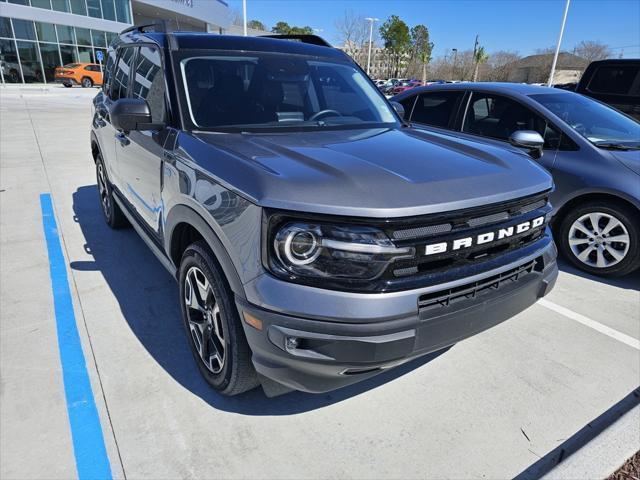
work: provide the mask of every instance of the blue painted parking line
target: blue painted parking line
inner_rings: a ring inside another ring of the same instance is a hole
[[[65,263],[53,210],[51,194],[40,194],[41,208],[49,261],[58,342],[68,414],[78,477],[80,480],[111,479],[112,475],[103,435],[76,323]]]

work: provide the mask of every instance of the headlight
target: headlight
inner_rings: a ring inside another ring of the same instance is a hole
[[[396,260],[413,256],[415,252],[412,247],[396,247],[381,229],[367,226],[292,219],[276,214],[268,220],[264,238],[265,243],[263,264],[276,276],[292,281],[330,288],[354,290],[368,290],[367,285],[381,277]]]

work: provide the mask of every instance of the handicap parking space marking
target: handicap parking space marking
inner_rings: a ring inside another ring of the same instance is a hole
[[[539,299],[538,304],[559,314],[567,318],[571,319],[599,332],[623,343],[640,351],[640,340],[634,338],[596,321],[562,306],[556,304],[546,299]]]
[[[66,268],[66,263],[64,259],[50,193],[40,194],[41,211],[48,256],[58,343],[66,401],[77,471],[79,480],[98,479],[111,479],[112,475],[101,425],[86,365],[86,363],[76,322]]]

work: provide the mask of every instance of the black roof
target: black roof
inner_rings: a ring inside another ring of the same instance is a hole
[[[151,40],[161,46],[167,46],[173,50],[231,50],[284,53],[344,59],[346,54],[340,50],[330,47],[328,43],[318,37],[312,36],[305,36],[301,39],[272,36],[266,37],[258,37],[223,35],[200,32],[172,32],[168,33],[144,31],[129,29],[122,32],[121,37],[126,43]],[[321,46],[323,42],[328,46]]]

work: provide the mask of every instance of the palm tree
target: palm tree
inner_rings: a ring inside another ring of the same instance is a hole
[[[484,47],[478,47],[474,55],[475,67],[473,77],[473,82],[477,81],[479,70],[479,65],[487,61],[489,57],[485,51]]]

